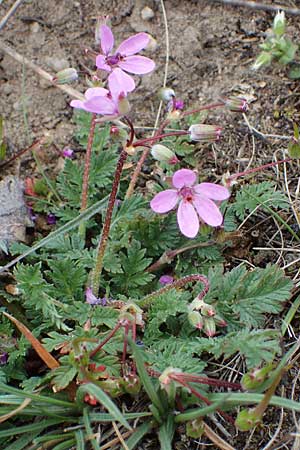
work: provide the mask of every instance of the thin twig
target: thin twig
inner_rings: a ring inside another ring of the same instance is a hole
[[[223,450],[235,450],[234,447],[233,447],[225,441],[219,436],[204,422],[204,432],[209,439],[219,448]]]
[[[279,10],[283,11],[288,14],[295,15],[300,15],[300,9],[294,8],[288,8],[284,6],[278,5],[268,5],[254,1],[234,0],[210,0],[216,3],[221,3],[232,6],[244,7],[252,9],[267,11],[274,12],[276,13]]]
[[[0,22],[0,31],[4,27],[8,20],[14,13],[24,0],[17,0],[9,10]]]
[[[60,85],[53,83],[53,76],[32,62],[24,56],[16,52],[13,48],[9,46],[0,39],[0,49],[7,54],[20,63],[30,68],[40,76],[48,81],[52,86],[56,87],[61,90],[68,94],[72,97],[82,100],[83,96],[80,92],[69,86],[64,85]]]

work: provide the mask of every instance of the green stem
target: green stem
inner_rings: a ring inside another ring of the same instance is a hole
[[[117,194],[121,176],[122,170],[127,157],[127,152],[123,148],[120,154],[115,173],[111,193],[109,199],[107,208],[102,232],[100,241],[97,250],[96,263],[92,275],[92,288],[94,296],[98,296],[99,289],[100,283],[100,277],[102,272],[103,266],[103,260],[108,240],[111,223],[112,216]]]
[[[32,154],[38,169],[45,181],[50,190],[56,198],[60,204],[62,201],[62,200],[59,195],[50,179],[47,176],[44,170],[43,169],[41,164],[35,152],[36,151],[32,151]]]

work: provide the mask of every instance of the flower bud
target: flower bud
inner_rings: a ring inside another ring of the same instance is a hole
[[[261,418],[257,416],[254,409],[250,409],[248,410],[243,410],[239,412],[237,417],[235,421],[235,426],[242,431],[248,431],[253,428],[259,424],[261,420],[260,421]]]
[[[120,94],[118,102],[118,110],[121,116],[125,115],[129,112],[131,108],[126,96],[121,94]]]
[[[201,308],[200,307],[201,314],[205,315],[203,316],[214,317],[216,313],[216,312],[215,308],[211,305],[204,302],[203,303],[203,304]]]
[[[188,313],[188,319],[191,325],[200,330],[202,329],[204,325],[204,321],[202,316],[201,315],[198,311],[192,311]]]
[[[141,388],[141,383],[138,377],[134,375],[128,375],[121,379],[121,385],[125,392],[132,395],[135,395],[139,393]]]
[[[290,143],[289,141],[288,148],[288,152],[291,158],[300,158],[300,143],[297,139],[293,138],[292,139]]]
[[[189,129],[190,135],[191,140],[195,141],[206,142],[214,142],[219,140],[220,139],[221,131],[222,131],[221,127],[213,125],[199,124],[193,124],[195,125],[191,125]]]
[[[271,53],[267,52],[261,52],[260,54],[254,63],[252,67],[253,70],[257,70],[261,67],[265,65],[267,65],[271,63],[272,57]]]
[[[222,327],[226,327],[228,325],[226,321],[220,316],[219,315],[215,315],[214,318],[214,320],[217,326]]]
[[[248,111],[249,107],[249,106],[246,99],[242,97],[227,97],[229,98],[225,99],[225,107],[231,111],[234,112],[242,112],[244,113]]]
[[[273,363],[268,363],[270,364],[267,364],[263,367],[254,369],[248,373],[244,374],[242,378],[241,384],[245,390],[254,390],[256,389],[269,377],[270,373],[275,367]]]
[[[162,275],[164,276],[161,276],[159,280],[160,284],[165,285],[173,283],[174,279],[172,276],[166,275]]]
[[[172,100],[175,96],[175,93],[173,89],[171,88],[164,87],[159,90],[159,97],[161,100],[168,101]]]
[[[203,329],[205,333],[208,337],[213,337],[216,333],[216,324],[213,318],[211,317],[204,317],[204,325]]]
[[[273,30],[275,34],[277,37],[281,37],[284,34],[285,30],[285,25],[286,21],[285,19],[285,15],[284,11],[278,11],[274,19],[273,24]]]
[[[178,163],[178,159],[173,151],[169,149],[165,146],[160,144],[155,144],[151,149],[151,153],[154,159],[155,159],[161,162],[165,162],[172,165]]]
[[[56,73],[52,80],[54,83],[59,85],[66,84],[70,83],[77,80],[78,78],[78,74],[75,68],[67,68],[65,69],[60,71]]]
[[[62,155],[66,158],[72,159],[74,156],[74,151],[72,149],[65,147],[62,152]]]
[[[186,432],[187,436],[188,436],[195,439],[200,438],[204,432],[204,428],[203,419],[200,417],[194,420],[186,422]]]

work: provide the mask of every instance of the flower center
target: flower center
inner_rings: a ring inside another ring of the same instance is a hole
[[[116,55],[107,56],[106,59],[106,63],[111,66],[115,66],[116,65],[120,62],[121,58],[121,54],[119,53],[114,54]]]
[[[184,186],[179,190],[179,194],[183,199],[184,200],[188,202],[192,202],[193,198],[193,192],[192,188]]]

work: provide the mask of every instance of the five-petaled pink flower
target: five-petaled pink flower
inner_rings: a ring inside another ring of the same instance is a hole
[[[100,87],[90,88],[85,92],[85,100],[75,100],[71,101],[70,105],[75,108],[82,109],[89,112],[103,115],[114,116],[122,115],[122,111],[120,111],[120,107],[121,103],[126,97],[127,92],[126,87],[122,83],[123,78],[121,74],[121,69],[115,69],[109,78],[108,82],[109,86],[109,90]]]
[[[177,215],[177,219],[180,230],[187,238],[194,238],[197,234],[199,230],[199,219],[209,225],[215,227],[220,226],[223,221],[223,217],[218,207],[214,201],[222,201],[228,199],[230,194],[227,188],[213,183],[205,183],[195,184],[197,176],[194,171],[187,169],[180,169],[173,174],[172,183],[175,189],[168,189],[157,194],[152,200],[150,204],[153,211],[163,214],[173,209],[179,201]]]
[[[100,30],[101,47],[103,54],[98,55],[96,58],[96,68],[109,72],[115,71],[118,66],[122,71],[122,85],[126,87],[126,92],[131,92],[136,87],[133,79],[123,71],[135,74],[146,74],[152,71],[156,64],[149,58],[136,54],[146,47],[150,39],[146,33],[139,33],[123,41],[113,54],[112,51],[114,44],[114,38],[111,29],[106,25],[101,25]]]

